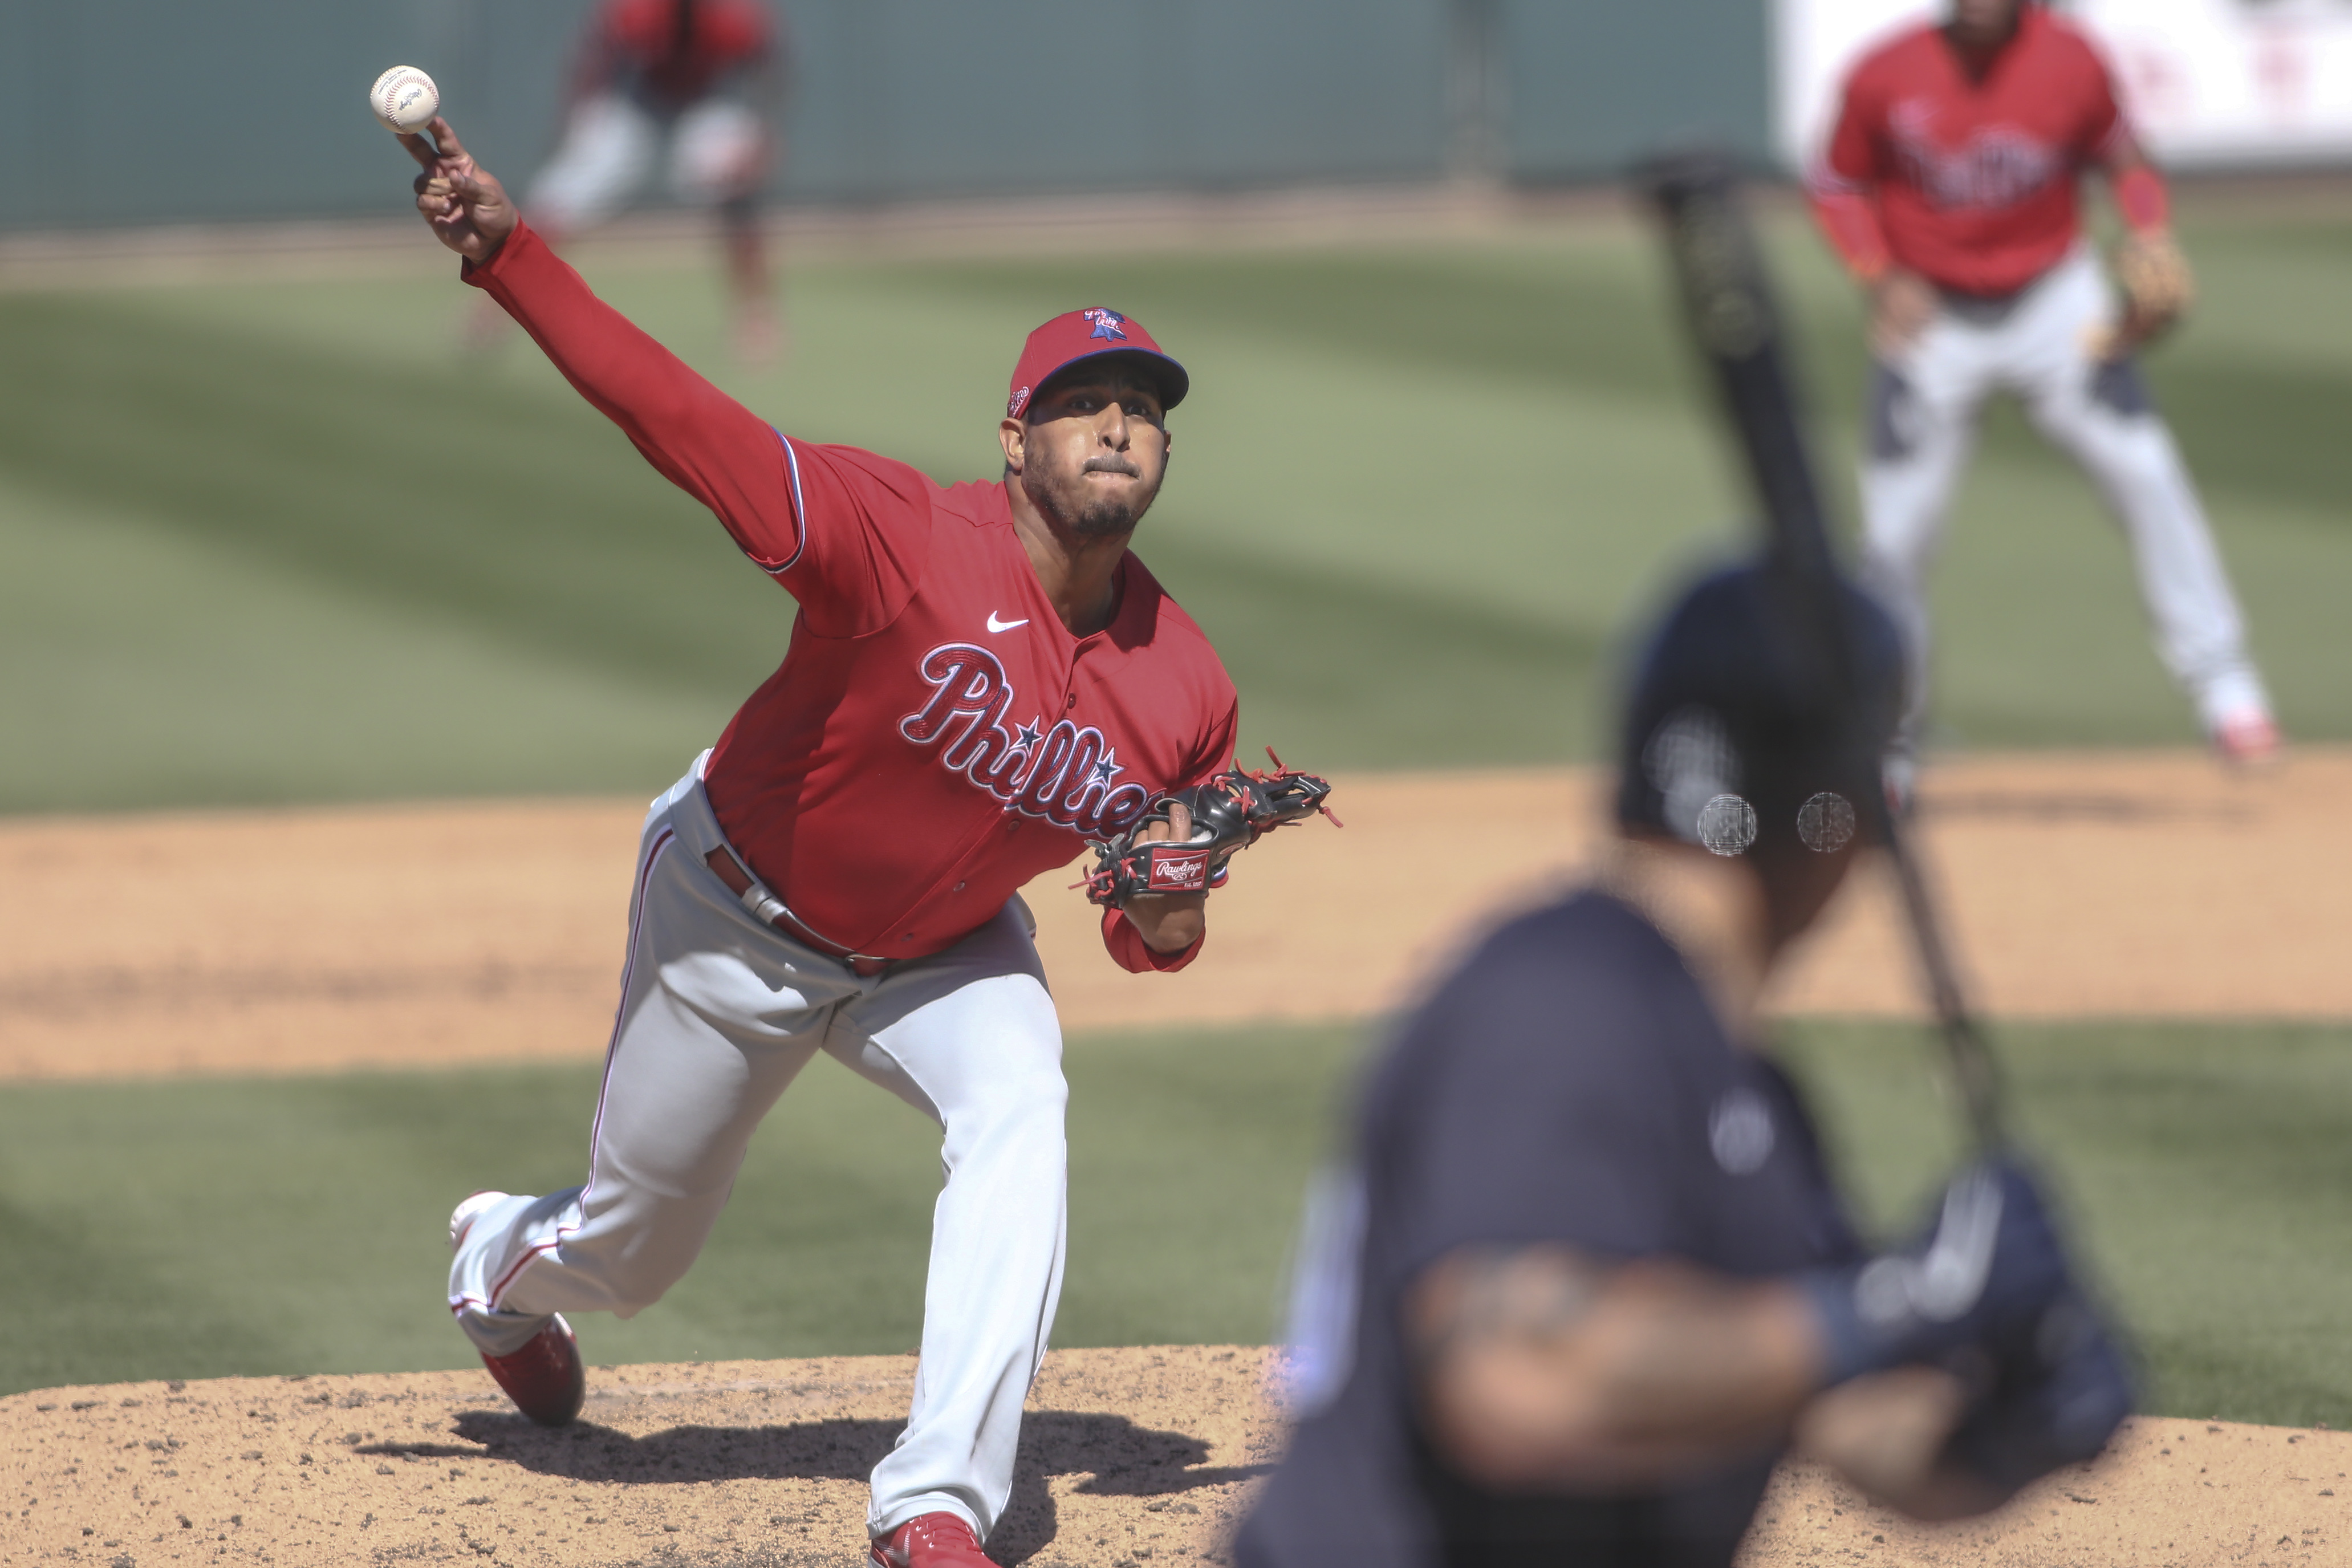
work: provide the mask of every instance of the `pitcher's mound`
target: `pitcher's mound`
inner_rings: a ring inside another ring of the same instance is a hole
[[[866,1479],[902,1425],[914,1371],[911,1356],[596,1368],[580,1422],[551,1432],[522,1421],[480,1373],[252,1379],[44,1390],[0,1399],[0,1424],[20,1510],[8,1534],[29,1561],[113,1564],[223,1561],[340,1567],[420,1561],[618,1568],[625,1564],[855,1564],[864,1560]],[[2346,1561],[2341,1511],[2352,1508],[2352,1442],[2344,1435],[2147,1418],[2133,1424],[2099,1465],[2061,1474],[1992,1519],[1937,1530],[1904,1525],[1798,1466],[1777,1479],[1743,1561],[1750,1568],[1830,1562],[2120,1568]],[[1000,1562],[1106,1568],[1228,1561],[1224,1544],[1280,1439],[1262,1391],[1267,1352],[1244,1347],[1055,1352],[1033,1394],[1012,1501],[989,1546]]]

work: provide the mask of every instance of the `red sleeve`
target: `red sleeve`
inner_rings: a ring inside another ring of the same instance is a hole
[[[617,425],[658,471],[714,512],[745,554],[793,593],[814,630],[826,636],[856,636],[887,624],[913,594],[928,553],[932,485],[919,470],[854,449],[793,443],[701,377],[603,300],[525,224],[483,266],[465,265],[465,280],[488,291],[525,329],[575,389]]]
[[[1880,174],[1878,151],[1882,135],[1876,86],[1866,70],[1857,70],[1846,83],[1839,116],[1821,162],[1829,175],[1850,185],[1865,186],[1876,184]]]
[[[2169,195],[2163,179],[2149,163],[2135,163],[2113,182],[2113,192],[2117,206],[2127,226],[2136,234],[2160,233],[2169,226]]]
[[[1205,945],[1206,931],[1190,946],[1175,953],[1160,953],[1149,946],[1121,909],[1113,908],[1105,910],[1102,925],[1104,944],[1115,962],[1130,973],[1174,973],[1189,965]]]
[[[2103,161],[2118,140],[2131,133],[2116,94],[2113,74],[2105,59],[2089,39],[2078,37],[2084,119],[2076,151],[2081,163],[2095,163]]]
[[[1202,742],[1188,762],[1185,774],[1172,788],[1186,788],[1203,784],[1235,765],[1238,725],[1238,703],[1237,699],[1228,703],[1217,721],[1204,732]]]
[[[1877,129],[1868,105],[1873,97],[1859,76],[1849,82],[1838,121],[1827,148],[1807,180],[1809,200],[1823,233],[1852,272],[1867,282],[1881,277],[1892,260],[1876,202]]]
[[[1874,196],[1865,191],[1816,180],[1809,183],[1808,195],[1816,220],[1833,248],[1856,278],[1874,283],[1885,273],[1891,262],[1891,255]]]

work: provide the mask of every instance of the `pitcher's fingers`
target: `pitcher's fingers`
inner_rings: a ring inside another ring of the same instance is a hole
[[[427,127],[444,157],[463,162],[470,162],[470,156],[462,146],[445,117],[436,114],[428,123]]]
[[[1189,806],[1181,801],[1171,800],[1168,819],[1172,839],[1178,842],[1188,841],[1192,836],[1192,819]]]
[[[415,132],[399,132],[396,138],[417,163],[427,171],[433,170],[441,154],[425,137]]]

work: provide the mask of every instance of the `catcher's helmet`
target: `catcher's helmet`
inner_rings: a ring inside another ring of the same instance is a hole
[[[1857,586],[1840,581],[1854,666],[1843,682],[1819,669],[1765,566],[1748,563],[1705,574],[1675,601],[1640,657],[1623,705],[1617,814],[1622,826],[1698,845],[1723,855],[1798,849],[1835,854],[1876,819],[1866,792],[1881,790],[1883,757],[1899,715],[1905,669],[1900,635],[1885,611]]]

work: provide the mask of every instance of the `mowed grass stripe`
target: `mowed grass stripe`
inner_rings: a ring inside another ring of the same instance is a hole
[[[522,647],[478,619],[321,582],[278,560],[215,547],[137,515],[26,493],[0,482],[0,706],[8,743],[0,744],[0,802],[87,810],[162,805],[240,805],[562,790],[652,793],[646,778],[674,775],[722,726],[731,704],[705,688],[673,684]]]
[[[410,1370],[469,1364],[441,1301],[446,1209],[477,1185],[542,1191],[579,1181],[597,1075],[587,1067],[299,1079],[14,1086],[0,1091],[0,1390],[143,1377]],[[2352,1288],[2352,1222],[2337,1197],[2352,1179],[2352,1027],[2081,1023],[2000,1029],[2027,1135],[2068,1197],[2093,1264],[2126,1312],[2150,1373],[2149,1407],[2167,1414],[2300,1425],[2352,1420],[2352,1363],[2336,1308]],[[1073,1250],[1055,1343],[1249,1342],[1271,1337],[1300,1191],[1327,1148],[1366,1036],[1351,1029],[1261,1028],[1079,1037],[1070,1045]],[[929,1216],[938,1181],[936,1132],[898,1101],[820,1059],[763,1128],[704,1259],[667,1300],[628,1322],[588,1317],[583,1339],[597,1363],[904,1352],[916,1344]],[[1909,1027],[1813,1022],[1789,1030],[1788,1054],[1813,1087],[1837,1153],[1881,1233],[1905,1227],[1958,1147],[1925,1038]]]
[[[479,297],[448,280],[227,284],[0,297],[0,581],[41,611],[0,616],[0,809],[660,786],[782,653],[791,605],[516,336],[487,357],[458,354],[457,323]],[[808,266],[791,278],[794,357],[765,374],[728,363],[713,275],[586,263],[609,298],[795,435],[877,447],[948,480],[994,474],[993,421],[1012,347],[1042,313],[1090,299],[1136,312],[1192,363],[1169,492],[1139,546],[1223,647],[1244,696],[1245,737],[1328,767],[1460,765],[1586,757],[1601,750],[1611,653],[1679,565],[1734,537],[1738,492],[1666,312],[1649,242],[1633,225],[1602,220],[1541,237],[1210,255]],[[2315,738],[2352,736],[2352,689],[2341,681],[2340,584],[2352,578],[2351,460],[2332,433],[2352,409],[2352,335],[2310,316],[2338,274],[2352,225],[2320,220],[2189,228],[2209,306],[2151,366],[2208,493],[2292,731]],[[2194,727],[2150,656],[2125,554],[2086,485],[2010,414],[1996,414],[1959,509],[1939,587],[1944,731],[1966,745],[2173,742]],[[1847,463],[1864,367],[1853,295],[1798,224],[1774,230],[1832,460]],[[188,724],[154,721],[156,711],[208,715],[243,765],[189,764]],[[153,696],[116,709],[74,675],[93,659]],[[478,701],[389,697],[414,666],[422,688],[483,692]],[[251,650],[276,647],[286,678],[255,674]],[[646,700],[675,704],[674,720],[633,719]]]

